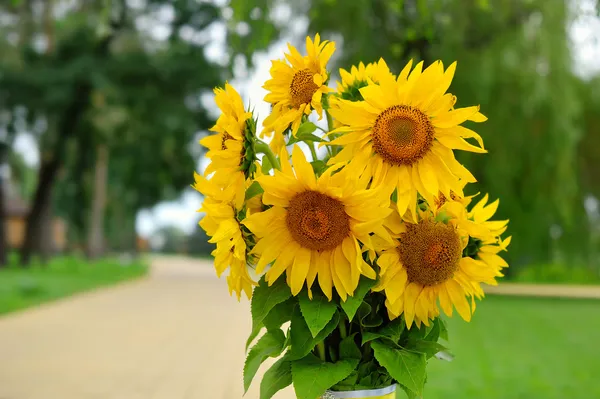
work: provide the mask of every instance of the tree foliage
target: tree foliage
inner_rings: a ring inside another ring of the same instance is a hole
[[[361,61],[373,62],[381,55],[396,73],[411,58],[429,63],[439,58],[447,65],[458,59],[458,68],[450,91],[458,96],[458,106],[478,103],[489,121],[476,127],[491,155],[484,159],[475,154],[458,154],[459,160],[465,163],[478,179],[477,190],[503,200],[498,216],[511,219],[510,233],[515,235],[508,255],[513,265],[549,260],[557,246],[571,254],[583,256],[585,240],[575,238],[590,234],[582,199],[586,193],[599,193],[600,179],[594,179],[597,169],[593,130],[589,126],[596,124],[598,101],[590,101],[597,83],[584,84],[574,75],[568,27],[576,16],[569,1],[523,0],[360,0],[350,2],[335,0],[312,0],[303,2],[284,2],[293,10],[291,15],[308,17],[308,31],[337,41],[338,51],[334,59],[335,66],[349,67]],[[552,241],[550,231],[558,226],[563,233],[560,239]]]

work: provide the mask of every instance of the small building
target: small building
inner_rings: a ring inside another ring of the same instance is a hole
[[[29,213],[29,207],[25,202],[13,195],[6,198],[5,209],[5,222],[7,246],[11,249],[20,249],[24,242],[27,217]],[[50,234],[52,238],[51,248],[55,251],[61,252],[66,249],[67,241],[67,223],[61,218],[53,217]]]

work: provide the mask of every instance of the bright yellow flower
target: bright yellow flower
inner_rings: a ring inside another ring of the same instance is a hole
[[[439,60],[422,72],[422,61],[410,73],[412,62],[407,65],[397,78],[383,77],[378,85],[371,84],[359,90],[365,101],[353,102],[341,99],[333,102],[330,113],[345,126],[335,129],[334,133],[343,133],[341,137],[334,139],[331,145],[343,145],[342,151],[330,160],[331,164],[357,163],[364,168],[364,173],[374,178],[374,184],[388,187],[390,193],[397,188],[397,204],[400,215],[415,207],[418,191],[430,204],[440,191],[449,199],[451,190],[458,192],[462,187],[460,181],[475,182],[473,175],[454,158],[453,149],[458,149],[481,153],[485,152],[479,135],[471,130],[459,125],[467,120],[482,122],[487,119],[479,112],[479,106],[454,109],[456,97],[446,92],[454,75],[456,62],[445,71]],[[475,138],[481,147],[470,144],[463,138]]]
[[[380,268],[380,281],[375,291],[385,290],[386,306],[391,319],[403,315],[409,328],[413,322],[419,326],[422,323],[429,325],[429,321],[439,315],[438,300],[441,308],[448,316],[452,315],[453,305],[462,318],[469,322],[475,307],[474,298],[484,296],[480,283],[496,285],[495,278],[501,276],[499,271],[483,262],[464,255],[464,249],[468,246],[471,234],[487,236],[490,231],[464,218],[466,213],[456,213],[446,205],[436,213],[429,211],[420,212],[418,223],[398,223],[399,217],[392,224],[399,233],[395,244],[381,251],[377,263]],[[458,206],[462,206],[459,202],[453,202]],[[390,229],[390,223],[385,225]],[[471,298],[471,305],[467,298]]]
[[[296,134],[304,115],[309,115],[314,108],[321,119],[322,115],[321,99],[323,94],[328,92],[329,88],[325,84],[328,78],[326,65],[335,50],[335,43],[327,41],[320,42],[320,35],[316,34],[314,42],[307,36],[306,41],[307,56],[302,56],[295,47],[288,44],[289,54],[285,54],[287,60],[278,60],[272,61],[272,66],[270,71],[271,79],[267,81],[263,87],[270,92],[263,99],[273,105],[272,112],[264,121],[261,137],[275,135],[270,145],[277,154],[284,144],[283,132],[291,125],[292,134]]]
[[[490,266],[500,270],[508,266],[508,263],[497,254],[501,251],[505,251],[511,241],[511,236],[503,240],[500,236],[505,233],[509,220],[493,221],[488,220],[495,214],[499,204],[498,200],[486,205],[488,198],[487,194],[468,212],[469,218],[476,223],[482,225],[490,231],[491,236],[481,241],[478,246],[478,250],[475,257]]]
[[[343,171],[331,175],[331,168],[317,179],[310,164],[299,147],[295,145],[292,153],[293,169],[284,147],[281,152],[281,171],[275,171],[274,176],[264,176],[256,178],[264,189],[263,203],[273,206],[264,212],[253,214],[241,222],[259,239],[251,254],[256,253],[258,260],[256,272],[261,274],[268,264],[273,264],[266,273],[266,281],[272,285],[285,271],[288,284],[294,295],[298,294],[306,281],[309,292],[316,278],[324,294],[331,300],[333,286],[344,301],[355,292],[361,274],[372,279],[376,278],[375,272],[370,265],[363,260],[359,240],[366,249],[372,246],[370,234],[383,231],[383,219],[390,213],[389,200],[382,202],[377,190],[365,190],[366,183]]]
[[[361,61],[358,66],[352,66],[349,72],[342,68],[339,69],[341,80],[342,81],[337,83],[337,92],[342,98],[350,100],[354,99],[355,96],[362,100],[359,89],[368,85],[369,84],[377,84],[383,79],[387,77],[394,77],[384,60],[380,59],[377,63],[370,63],[365,66]]]
[[[235,292],[239,301],[243,291],[250,300],[252,293],[252,287],[256,284],[251,278],[248,272],[246,254],[246,245],[240,225],[237,219],[237,212],[233,203],[229,201],[222,201],[218,198],[227,198],[229,194],[223,194],[222,189],[210,181],[197,174],[195,188],[206,196],[199,212],[206,212],[204,216],[199,223],[210,238],[208,242],[215,244],[217,248],[210,253],[215,259],[215,267],[218,278],[228,269],[227,281],[230,294]]]
[[[245,174],[242,166],[245,159],[245,152],[244,144],[247,122],[252,116],[251,112],[245,111],[241,97],[233,87],[227,83],[224,91],[221,87],[215,89],[215,101],[222,113],[215,125],[210,130],[216,133],[202,139],[200,143],[209,149],[205,156],[211,160],[204,173],[205,177],[214,174],[210,181],[223,187],[234,187],[234,202],[238,209],[242,208],[245,192]]]

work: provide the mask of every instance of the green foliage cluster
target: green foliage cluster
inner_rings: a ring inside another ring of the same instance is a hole
[[[183,32],[205,32],[211,24],[222,21],[221,9],[214,4],[183,1],[148,1],[142,6],[134,6],[124,1],[116,0],[111,2],[75,1],[59,15],[46,11],[60,6],[56,1],[43,4],[44,15],[37,15],[31,1],[0,5],[0,14],[19,18],[18,23],[0,26],[4,38],[0,40],[0,109],[3,115],[0,125],[13,138],[16,132],[28,131],[34,134],[40,148],[41,162],[38,186],[50,182],[54,212],[69,221],[71,239],[84,244],[90,228],[90,213],[94,199],[99,195],[95,182],[100,148],[107,151],[107,198],[102,227],[108,234],[110,246],[117,249],[132,248],[135,242],[135,218],[138,210],[154,206],[160,201],[174,199],[188,186],[199,155],[192,152],[190,147],[198,133],[214,123],[201,102],[201,96],[222,81],[228,69],[206,59],[204,44],[184,38]],[[159,17],[167,6],[173,12],[173,20],[166,23],[168,37],[159,40],[149,31],[138,27],[139,20]],[[60,164],[57,178],[45,172],[45,167],[53,162]],[[27,186],[32,205],[41,201]],[[38,47],[37,36],[45,38],[46,48]],[[10,37],[19,39],[16,44]]]
[[[283,276],[269,287],[263,278],[254,291],[251,306],[253,324],[247,347],[251,345],[263,329],[263,334],[249,351],[244,369],[244,388],[248,389],[261,364],[268,358],[279,358],[264,375],[260,388],[260,399],[268,399],[281,389],[293,384],[298,399],[313,399],[321,396],[326,390],[345,391],[382,388],[397,383],[412,398],[422,395],[426,379],[426,361],[446,348],[437,342],[441,338],[447,340],[447,332],[443,320],[438,318],[428,326],[407,328],[402,316],[390,322],[384,303],[384,296],[370,291],[376,282],[362,277],[356,292],[343,303],[336,294],[331,302],[315,286],[310,295],[305,289],[297,296],[292,296]]]

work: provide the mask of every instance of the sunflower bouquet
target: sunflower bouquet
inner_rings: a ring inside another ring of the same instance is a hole
[[[447,331],[440,312],[470,320],[478,300],[485,296],[480,284],[495,285],[507,263],[497,254],[510,244],[510,237],[501,239],[509,221],[491,221],[499,200],[489,203],[487,194],[473,206],[473,196],[465,196],[465,185],[476,181],[473,175],[455,159],[453,149],[485,153],[481,136],[461,123],[486,121],[478,106],[455,108],[456,97],[447,92],[455,72],[456,62],[445,69],[439,60],[428,67],[410,62],[396,76],[383,61],[340,70],[336,91],[328,87],[329,73],[326,67],[336,45],[317,36],[306,39],[306,56],[290,45],[284,59],[272,61],[271,78],[264,84],[271,110],[257,136],[257,120],[231,85],[215,89],[215,100],[222,113],[209,136],[201,140],[211,161],[203,176],[196,174],[194,187],[204,195],[201,224],[216,247],[213,253],[217,275],[226,272],[230,293],[251,298],[252,330],[246,346],[250,348],[244,368],[244,384],[246,391],[262,363],[269,357],[278,358],[265,373],[260,386],[260,399],[269,399],[278,391],[292,384],[298,399],[337,398],[394,398],[396,386],[410,397],[421,397],[426,379],[426,364],[431,357],[452,358],[439,340],[447,340]]]

